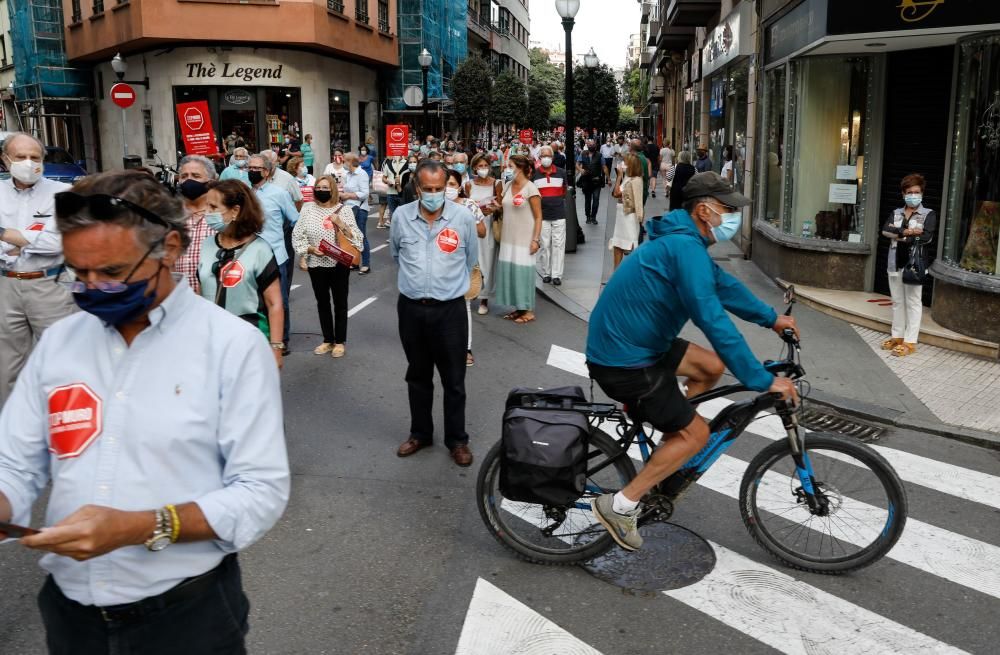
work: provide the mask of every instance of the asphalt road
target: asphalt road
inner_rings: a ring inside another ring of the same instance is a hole
[[[991,496],[1000,475],[999,454],[938,437],[903,431],[888,432],[879,443],[926,467],[908,470],[911,477],[945,472],[936,484],[908,483],[912,536],[945,534],[956,547],[919,564],[912,557],[888,558],[864,571],[838,578],[785,570],[750,540],[742,525],[736,500],[709,488],[695,487],[679,506],[673,520],[708,539],[746,574],[743,587],[701,586],[689,597],[625,593],[577,568],[544,567],[520,562],[496,543],[479,519],[473,495],[478,460],[468,470],[455,467],[442,444],[402,460],[394,452],[407,435],[408,418],[403,355],[397,336],[395,274],[387,247],[373,254],[373,274],[351,279],[351,307],[374,298],[350,319],[347,356],[339,360],[311,354],[321,337],[306,274],[295,271],[292,350],[283,373],[283,399],[293,478],[292,500],[282,520],[262,541],[241,555],[251,610],[250,652],[272,654],[299,653],[446,655],[478,633],[501,625],[496,593],[487,598],[475,591],[480,578],[500,591],[523,619],[517,629],[535,637],[520,641],[511,634],[481,639],[474,655],[602,652],[608,655],[675,652],[718,653],[916,652],[946,652],[950,648],[979,653],[995,652],[1000,632],[1000,494]],[[479,458],[498,438],[505,393],[512,387],[585,384],[585,379],[546,363],[553,345],[582,352],[586,325],[540,298],[537,322],[521,327],[493,315],[473,318],[475,366],[468,371],[468,425],[473,453]],[[1,544],[0,654],[43,653],[43,637],[34,599],[42,579],[35,554],[13,544]],[[770,441],[749,433],[729,453],[745,462]],[[794,611],[773,603],[773,591],[754,588],[752,580],[783,587]],[[988,474],[971,482],[972,490],[955,483],[966,472]],[[372,230],[373,246],[383,244],[388,232]]]

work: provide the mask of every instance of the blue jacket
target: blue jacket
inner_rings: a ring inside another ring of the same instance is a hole
[[[689,214],[682,208],[659,218],[650,219],[645,224],[649,240],[628,256],[610,279],[590,317],[587,344],[587,361],[601,365],[625,368],[639,368],[651,365],[663,356],[689,319],[705,334],[729,370],[748,388],[758,391],[768,390],[774,376],[765,370],[729,317],[727,311],[749,322],[771,328],[778,317],[774,309],[760,301],[738,280],[721,269],[708,254],[708,240],[701,235]]]

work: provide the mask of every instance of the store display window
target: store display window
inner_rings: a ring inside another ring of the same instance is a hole
[[[949,185],[948,209],[943,254],[945,261],[971,272],[996,276],[1000,271],[1000,34],[966,40],[960,44],[960,71]]]
[[[331,89],[327,92],[329,96],[329,118],[331,151],[338,150],[345,152],[351,151],[350,128],[350,95],[347,91]]]

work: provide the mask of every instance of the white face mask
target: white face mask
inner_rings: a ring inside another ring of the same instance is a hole
[[[23,184],[32,185],[38,181],[42,176],[44,171],[44,164],[30,160],[22,160],[20,161],[12,162],[9,167],[10,172],[12,177]]]
[[[545,156],[547,157],[541,157],[540,161],[543,167],[547,168],[551,166],[553,161],[553,157],[549,157]]]
[[[457,200],[459,196],[459,188],[448,187],[445,191],[445,195],[446,199],[453,201]]]
[[[480,178],[484,179],[490,176],[490,169],[486,168],[481,168],[477,169],[477,174]]]

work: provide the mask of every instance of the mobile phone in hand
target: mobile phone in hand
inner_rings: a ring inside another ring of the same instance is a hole
[[[6,522],[0,521],[0,532],[10,538],[19,538],[40,533],[39,530]]]

